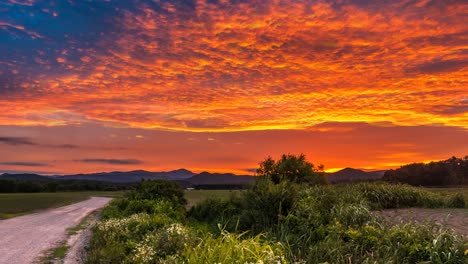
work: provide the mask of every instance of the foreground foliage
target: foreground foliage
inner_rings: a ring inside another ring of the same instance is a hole
[[[466,199],[462,194],[446,197],[409,186],[374,183],[337,186],[299,184],[294,181],[286,180],[275,181],[268,177],[260,177],[250,190],[224,198],[208,199],[195,206],[187,213],[184,208],[185,200],[181,198],[175,186],[162,181],[142,183],[136,191],[123,199],[113,201],[103,212],[103,219],[95,228],[88,263],[325,263],[468,263],[468,242],[465,237],[457,235],[433,223],[419,224],[407,223],[391,226],[375,215],[372,210],[409,207],[464,207]]]

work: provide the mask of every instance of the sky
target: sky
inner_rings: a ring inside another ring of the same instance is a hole
[[[394,1],[340,0],[332,1],[298,0],[122,0],[78,1],[0,0],[0,172],[34,172],[46,174],[62,174],[136,170],[165,171],[184,168],[197,172],[206,171],[252,174],[265,157],[277,158],[282,154],[304,154],[314,165],[323,164],[328,172],[348,167],[376,170],[394,168],[407,163],[446,159],[453,156],[462,157],[468,154],[468,5],[465,1],[444,0]]]

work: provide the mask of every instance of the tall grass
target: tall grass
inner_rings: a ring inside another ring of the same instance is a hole
[[[437,208],[446,206],[445,199],[440,195],[432,192],[402,184],[393,184],[383,183],[377,184],[361,183],[351,186],[352,191],[361,193],[370,204],[373,209],[387,209],[394,208],[417,207]]]
[[[249,237],[244,233],[238,234],[234,234],[224,231],[222,231],[220,236],[208,235],[201,239],[199,244],[193,248],[187,248],[178,259],[173,263],[191,263],[195,264],[202,263],[275,263],[288,263],[283,254],[281,243],[274,243],[264,240],[263,235],[257,235],[253,237]]]

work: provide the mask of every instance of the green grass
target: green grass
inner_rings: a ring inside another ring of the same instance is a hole
[[[185,198],[187,199],[188,203],[187,207],[191,207],[196,204],[209,198],[228,198],[232,195],[235,195],[240,193],[242,191],[238,190],[188,190],[186,191],[185,192]]]
[[[59,261],[64,259],[67,253],[70,248],[70,246],[66,244],[66,241],[65,241],[61,243],[56,247],[47,251],[44,256],[40,258],[37,262],[37,263],[42,264],[51,264],[59,262]]]
[[[0,219],[4,219],[14,217],[31,213],[35,211],[50,208],[54,208],[67,205],[85,200],[92,196],[121,197],[124,192],[59,192],[57,193],[4,193],[0,194]]]
[[[461,186],[457,187],[443,187],[425,188],[421,188],[423,189],[437,194],[442,196],[446,199],[448,204],[455,205],[454,200],[464,200],[465,206],[463,206],[468,209],[468,186]],[[459,206],[455,206],[457,207],[464,207],[459,203]]]

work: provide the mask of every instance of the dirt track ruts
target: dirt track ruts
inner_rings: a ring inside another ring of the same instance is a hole
[[[462,235],[468,235],[468,209],[436,209],[414,208],[410,208],[408,209],[401,209],[385,210],[377,212],[378,214],[382,216],[390,223],[395,224],[403,222],[413,222],[420,223],[428,221],[437,223],[447,228],[452,229],[456,233]]]
[[[58,208],[46,210],[41,212],[0,221],[0,264],[24,264],[33,262],[46,250],[54,247],[57,243],[66,239],[66,230],[79,224],[83,218],[95,210],[104,206],[112,199],[103,197],[93,197],[87,200],[70,205]]]

